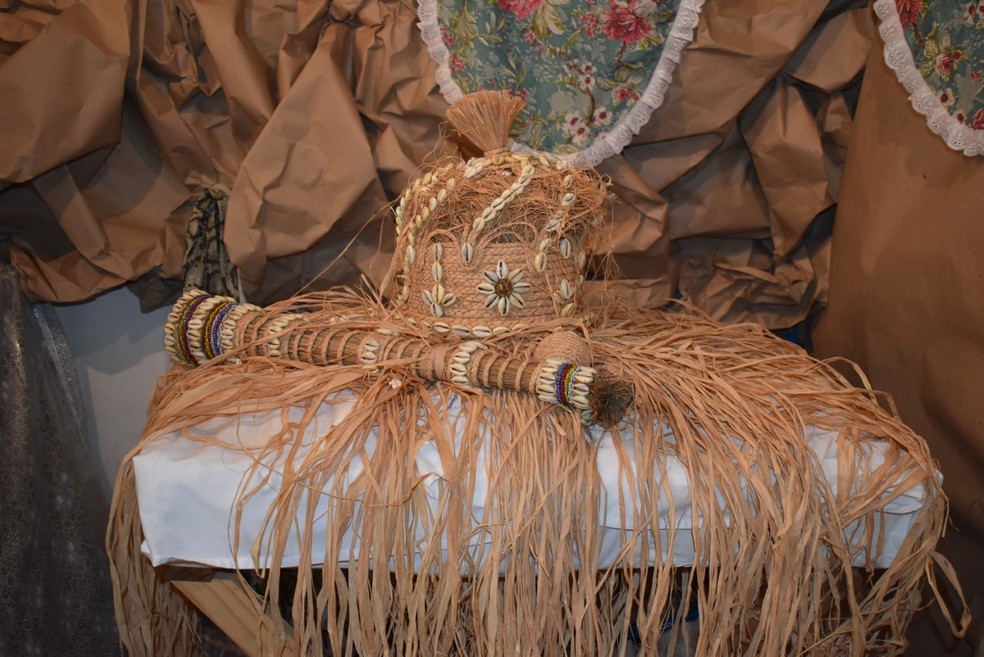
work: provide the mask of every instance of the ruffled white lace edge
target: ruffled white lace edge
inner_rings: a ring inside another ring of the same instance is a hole
[[[608,132],[596,138],[590,146],[575,153],[557,155],[563,159],[572,160],[580,166],[595,166],[606,159],[621,152],[647,123],[653,112],[662,105],[675,68],[680,60],[684,49],[691,41],[705,0],[681,0],[678,12],[671,27],[655,70],[639,100]],[[437,65],[436,79],[442,94],[448,103],[453,103],[462,97],[463,92],[453,78],[449,65],[450,54],[443,40],[438,19],[438,0],[418,0],[418,26],[429,53]],[[517,143],[514,147],[518,150],[529,150],[525,145]]]
[[[872,4],[880,22],[879,31],[884,42],[884,60],[910,95],[910,100],[914,109],[926,118],[929,129],[941,137],[948,146],[969,156],[984,155],[984,131],[975,130],[957,120],[944,106],[939,99],[935,90],[931,89],[916,66],[909,46],[905,38],[895,0],[877,0]]]

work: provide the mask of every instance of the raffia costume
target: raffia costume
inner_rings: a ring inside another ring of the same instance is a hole
[[[724,326],[687,311],[644,313],[622,310],[613,298],[588,309],[581,299],[585,277],[605,277],[605,181],[545,154],[502,150],[517,103],[486,91],[454,106],[448,117],[486,155],[441,165],[409,185],[396,208],[398,244],[390,303],[346,289],[306,295],[263,309],[190,289],[175,306],[166,329],[167,348],[180,363],[160,381],[141,445],[214,417],[295,406],[304,416],[252,452],[257,467],[242,489],[243,502],[270,478],[263,464],[297,451],[302,430],[322,404],[353,403],[352,410],[285,470],[263,539],[253,552],[268,582],[255,604],[273,610],[281,603],[279,558],[291,536],[304,547],[288,607],[294,636],[278,635],[299,654],[372,655],[621,655],[633,636],[644,654],[657,654],[660,638],[679,632],[693,600],[700,613],[696,655],[857,655],[901,653],[903,632],[935,559],[934,547],[944,527],[945,503],[928,449],[872,391],[854,387],[832,368],[753,325]],[[142,561],[132,468],[125,462],[117,484],[110,538],[123,640],[134,655],[184,654],[193,643],[193,617]],[[915,487],[925,491],[925,503],[890,566],[874,571],[882,541],[880,508]],[[423,498],[413,456],[425,440],[436,444],[444,474],[435,513]],[[622,548],[613,562],[600,564],[599,498],[619,496]],[[803,439],[807,427],[836,432],[839,469],[832,483]],[[621,490],[602,490],[594,454],[599,440],[614,441],[623,483]],[[693,568],[681,575],[669,558],[682,517],[692,518]],[[690,501],[674,505],[663,464],[669,456],[685,465]],[[307,542],[316,503],[329,499],[327,545]],[[481,512],[475,512],[475,472],[488,474]],[[353,460],[362,460],[365,470],[352,482],[342,475]],[[871,441],[882,441],[886,457],[873,467]],[[361,557],[349,564],[337,555],[356,546]]]

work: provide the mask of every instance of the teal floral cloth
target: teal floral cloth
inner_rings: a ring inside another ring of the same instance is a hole
[[[621,150],[648,120],[652,111],[661,104],[675,65],[692,35],[703,0],[420,0],[421,32],[438,66],[438,81],[448,102],[479,89],[506,89],[525,100],[525,107],[516,124],[517,141],[527,147],[550,152],[592,165]]]
[[[912,96],[913,106],[928,118],[930,129],[942,136],[950,146],[971,155],[984,155],[984,0],[877,0],[875,9],[881,21],[880,31],[885,42],[885,59]]]

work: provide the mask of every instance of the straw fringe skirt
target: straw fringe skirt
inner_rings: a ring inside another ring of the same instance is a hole
[[[894,655],[902,652],[902,635],[934,557],[947,512],[928,448],[874,392],[853,386],[834,369],[752,325],[724,326],[685,312],[612,315],[589,330],[570,324],[588,338],[595,365],[633,384],[635,401],[627,418],[612,431],[626,485],[622,491],[603,491],[596,468],[593,446],[574,411],[545,404],[530,394],[427,383],[407,375],[407,361],[377,362],[378,374],[353,366],[323,367],[256,357],[195,368],[174,367],[159,383],[141,445],[214,416],[300,405],[306,412],[300,427],[288,424],[252,455],[257,465],[244,483],[240,507],[269,476],[262,463],[297,451],[302,429],[319,407],[352,389],[359,394],[352,411],[286,471],[255,556],[276,563],[292,533],[304,548],[293,589],[281,587],[278,567],[263,572],[267,586],[254,600],[264,610],[288,608],[294,627],[291,645],[298,655],[393,655],[622,655],[631,633],[651,656],[661,635],[679,631],[688,605],[696,601],[701,620],[696,655]],[[193,654],[195,615],[155,575],[140,553],[141,534],[129,457],[120,470],[108,538],[123,641],[135,657]],[[916,484],[926,488],[926,502],[892,566],[884,570],[851,567],[878,552],[879,509]],[[380,307],[346,291],[299,298],[277,310],[315,310],[306,330],[329,324],[358,330],[386,325]],[[625,545],[614,565],[599,568],[601,495],[619,495]],[[694,568],[684,577],[667,560],[640,564],[638,554],[663,554],[673,545],[677,518],[688,510],[693,518]],[[434,441],[445,473],[435,514],[424,497],[413,459],[423,441]],[[804,426],[837,431],[840,470],[835,491],[804,441]],[[669,454],[679,459],[690,477],[690,504],[673,505],[661,466]],[[316,546],[305,540],[321,497],[329,499],[328,544]],[[489,348],[520,354],[546,333],[544,328],[489,342]],[[884,464],[872,469],[864,444],[873,437],[890,443]],[[489,482],[481,515],[474,512],[475,474],[484,467]],[[365,469],[354,482],[335,476],[356,459]],[[445,411],[456,394],[462,408],[454,428]],[[655,510],[661,499],[671,504],[662,533]],[[358,549],[358,561],[339,563],[342,547]],[[359,545],[341,544],[350,528]]]

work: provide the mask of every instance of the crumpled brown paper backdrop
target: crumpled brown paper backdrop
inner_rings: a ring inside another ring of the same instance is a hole
[[[975,620],[964,642],[951,637],[935,606],[910,629],[911,657],[948,654],[957,657],[984,655],[984,401],[984,281],[982,193],[984,186],[984,160],[951,149],[927,127],[925,118],[912,109],[905,90],[884,62],[879,38],[866,70],[865,81],[834,235],[830,300],[814,334],[817,355],[849,357],[862,367],[874,388],[890,393],[906,423],[924,437],[937,461],[950,502],[951,526],[939,548],[954,564]]]
[[[0,6],[0,93],[5,109],[0,131],[0,225],[26,292],[34,299],[73,302],[133,280],[146,308],[168,303],[180,284],[185,225],[201,191],[218,183],[230,189],[225,241],[250,301],[262,303],[282,298],[309,284],[317,288],[382,276],[393,247],[393,225],[385,209],[419,167],[442,153],[441,122],[447,106],[434,83],[434,67],[418,34],[413,4],[364,0],[230,3],[201,0],[53,0]],[[685,52],[665,102],[629,148],[598,167],[612,178],[615,252],[626,279],[619,286],[638,303],[653,308],[674,297],[688,300],[722,319],[759,321],[771,327],[792,326],[825,301],[831,224],[860,76],[873,33],[873,18],[864,1],[707,0],[694,41]]]

